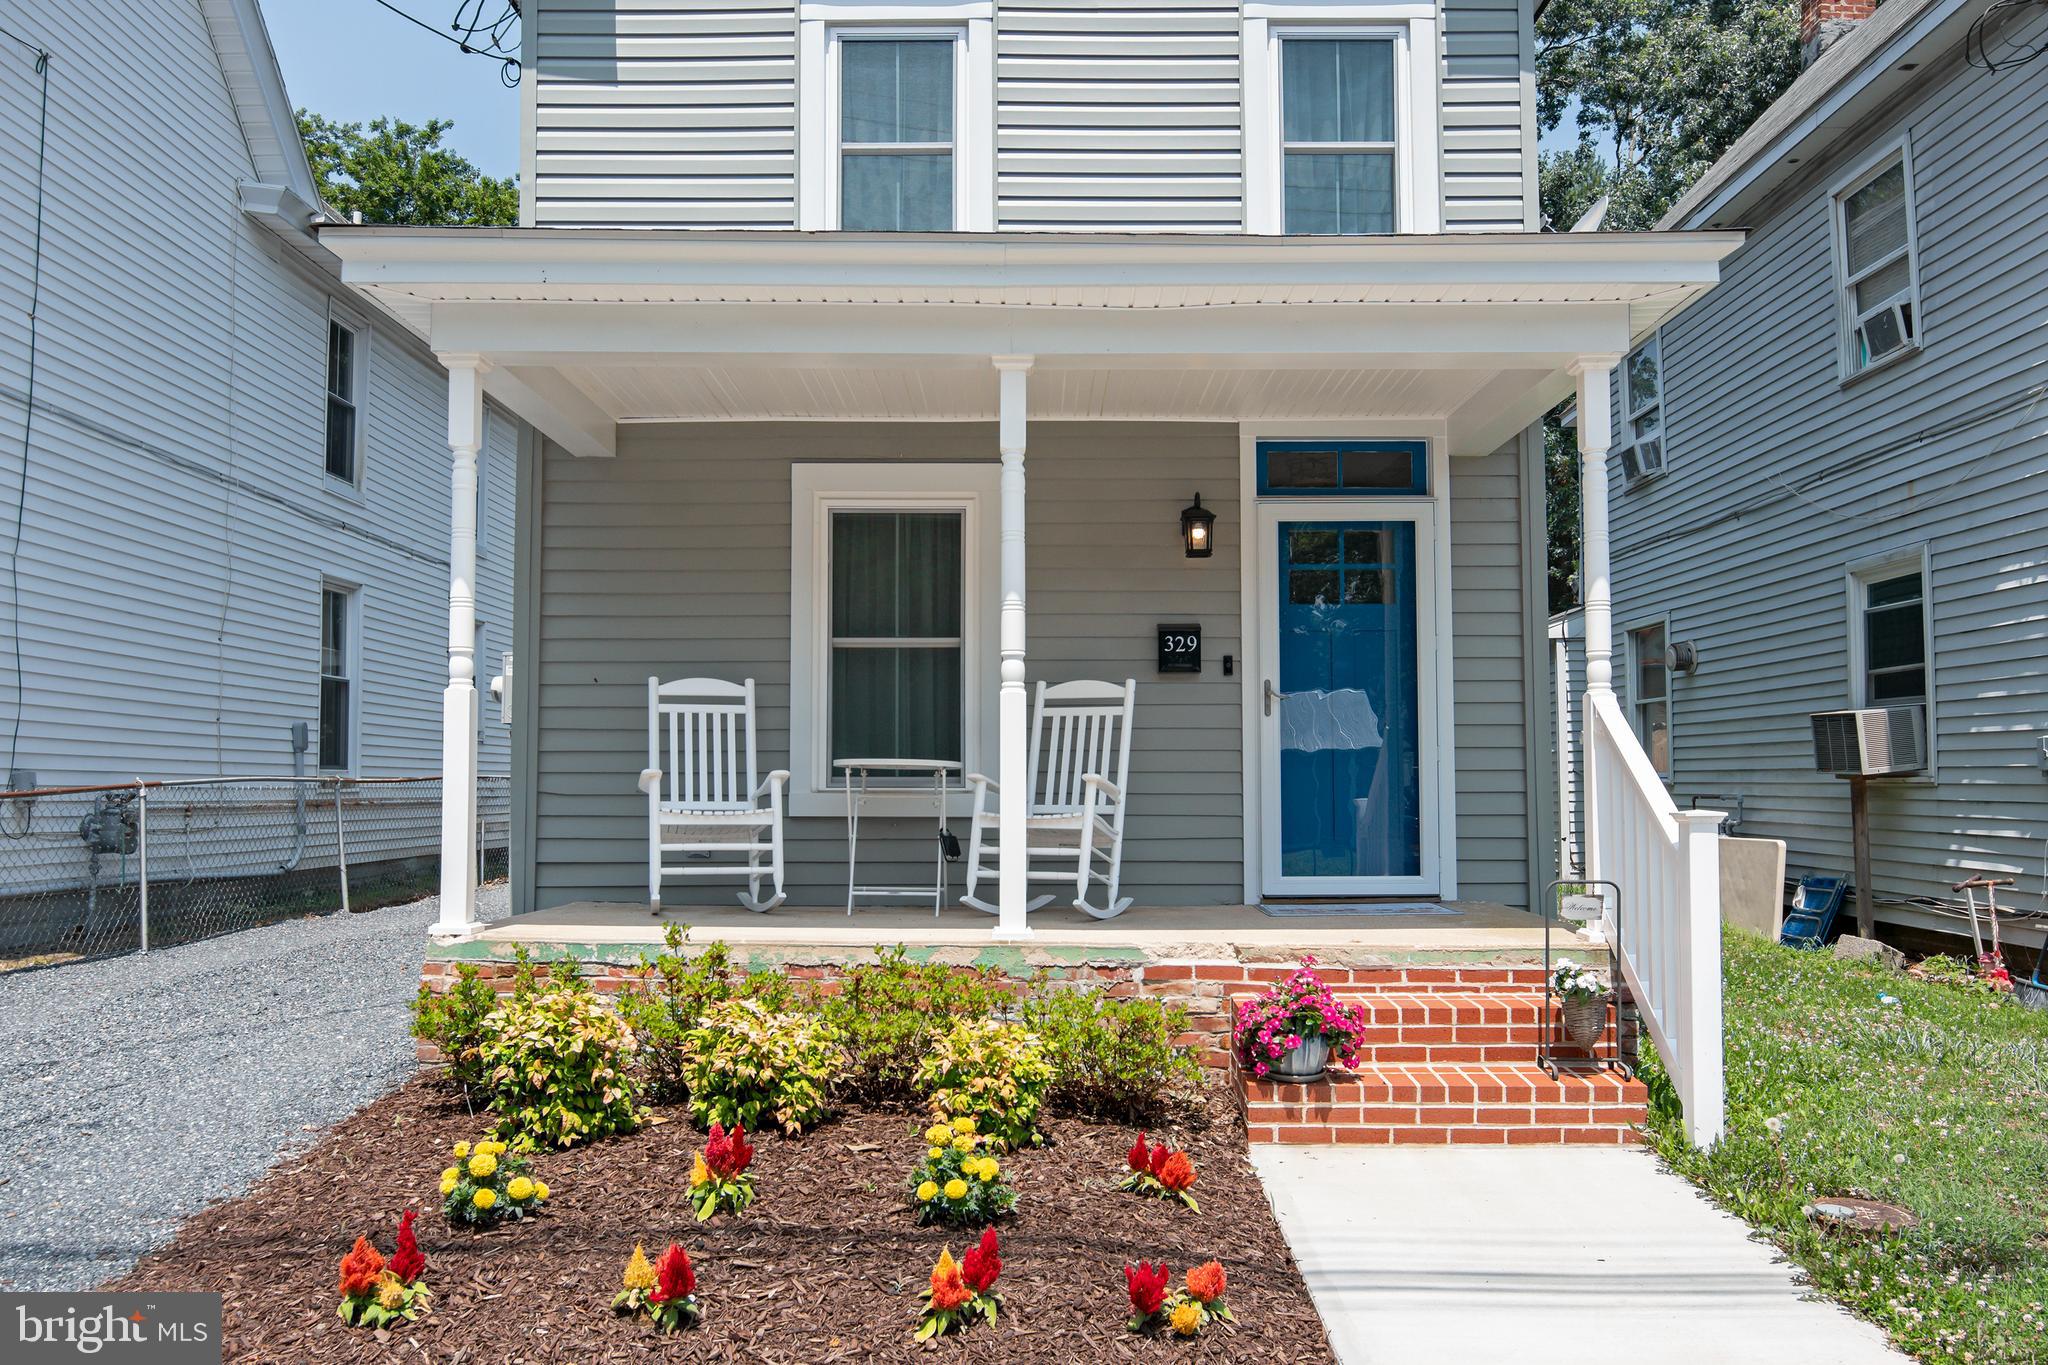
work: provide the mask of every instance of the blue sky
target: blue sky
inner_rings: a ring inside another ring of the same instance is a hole
[[[297,106],[343,121],[363,121],[386,114],[417,123],[436,116],[455,121],[447,142],[490,175],[511,177],[518,169],[518,98],[501,84],[497,62],[463,54],[457,47],[406,23],[371,0],[260,0],[290,97]],[[443,30],[457,9],[458,0],[392,0],[395,4]]]

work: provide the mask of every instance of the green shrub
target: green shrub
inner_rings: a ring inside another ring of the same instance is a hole
[[[500,1002],[494,988],[482,981],[477,966],[465,962],[457,967],[457,983],[445,993],[436,993],[423,983],[412,1005],[411,1036],[435,1047],[447,1061],[449,1079],[466,1089],[480,1088],[485,1080],[480,1050],[485,1037],[485,1021]]]
[[[1045,1093],[1047,1101],[1062,1111],[1119,1122],[1142,1123],[1158,1120],[1172,1104],[1187,1101],[1202,1074],[1196,1056],[1172,1041],[1188,1029],[1187,1011],[1179,1005],[1166,1006],[1150,998],[1113,999],[1093,990],[1064,989],[1034,996],[1024,1003],[1023,1021],[1041,1040],[1053,1075]]]
[[[634,1129],[639,1121],[634,1106],[636,1084],[628,1068],[637,1044],[630,1029],[592,994],[575,973],[538,979],[529,967],[521,990],[484,1020],[485,1037],[479,1049],[486,1089],[499,1116],[498,1132],[524,1150],[544,1145],[561,1147]]]
[[[650,976],[628,986],[618,994],[615,1007],[634,1033],[650,1099],[660,1102],[679,1102],[687,1096],[685,1039],[690,1030],[701,1024],[710,1006],[737,998],[759,999],[772,1010],[786,1010],[794,1001],[795,991],[786,978],[771,972],[743,973],[732,966],[727,944],[715,941],[694,958],[683,956],[684,929],[671,924],[666,932],[666,952],[641,959]]]
[[[919,1066],[916,1079],[937,1117],[949,1121],[963,1116],[975,1119],[980,1133],[1006,1149],[1037,1145],[1043,1140],[1035,1121],[1053,1072],[1039,1037],[1023,1025],[991,1019],[959,1020],[938,1036]]]
[[[868,1103],[909,1102],[919,1098],[917,1070],[938,1036],[955,1018],[985,1018],[1008,1004],[1011,996],[993,976],[974,970],[957,970],[940,963],[909,963],[904,947],[881,950],[875,963],[857,965],[844,974],[839,992],[819,998],[818,1012],[840,1032],[848,1058],[833,1088],[837,1098]]]
[[[683,1075],[693,1118],[699,1123],[740,1124],[757,1131],[765,1118],[791,1136],[820,1121],[827,1113],[826,1092],[839,1067],[842,1056],[837,1031],[823,1020],[808,1014],[775,1011],[756,999],[731,999],[709,1005],[700,1024],[685,1033]]]

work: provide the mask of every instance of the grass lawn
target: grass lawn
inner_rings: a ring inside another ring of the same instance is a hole
[[[1888,968],[1789,949],[1731,929],[1725,938],[1728,1136],[1709,1153],[1686,1147],[1664,1079],[1652,1073],[1652,1137],[1664,1158],[1781,1247],[1824,1292],[1882,1326],[1900,1346],[1922,1359],[2011,1362],[2048,1361],[2048,1016],[1971,987],[1923,982]],[[1827,1230],[1807,1220],[1802,1207],[1817,1195],[1855,1194],[1903,1205],[1923,1220],[1917,1228],[1885,1240]]]

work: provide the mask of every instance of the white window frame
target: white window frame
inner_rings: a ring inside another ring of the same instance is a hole
[[[955,41],[954,231],[992,231],[995,226],[995,61],[994,0],[803,0],[798,9],[798,227],[809,232],[840,228],[839,47],[844,38],[951,38]]]
[[[373,332],[362,317],[330,300],[322,340],[320,375],[320,406],[322,437],[319,447],[322,483],[328,490],[345,494],[360,494],[364,486],[366,471],[369,379]],[[328,387],[328,374],[331,366],[332,332],[336,326],[352,335],[352,393],[346,396],[354,411],[354,479],[342,480],[326,469],[328,402],[331,391]]]
[[[962,772],[989,772],[997,753],[995,689],[999,663],[995,624],[998,614],[1000,465],[993,463],[799,463],[792,466],[790,762],[790,813],[797,816],[844,816],[847,797],[830,770],[830,515],[841,510],[954,511],[962,513]],[[933,803],[928,789],[872,792],[864,805],[871,814],[930,812]],[[949,813],[967,813],[965,793],[948,801]]]
[[[1663,387],[1663,363],[1660,328],[1627,355],[1616,371],[1617,399],[1615,410],[1621,414],[1621,429],[1626,438],[1615,445],[1612,455],[1622,473],[1625,488],[1633,488],[1661,476],[1669,466],[1669,407]],[[1635,357],[1652,347],[1656,355],[1656,392],[1652,401],[1638,406],[1630,399],[1629,366]],[[1642,436],[1635,426],[1641,415],[1654,407],[1660,413],[1657,436],[1659,455],[1655,468],[1645,467],[1641,457]],[[1627,459],[1633,453],[1637,472],[1629,475]]]
[[[1440,74],[1437,57],[1439,16],[1435,3],[1353,3],[1348,0],[1244,0],[1242,34],[1246,231],[1274,235],[1284,233],[1281,94],[1281,43],[1288,38],[1394,38],[1396,83],[1395,230],[1401,233],[1434,233],[1442,230]]]
[[[1667,662],[1672,638],[1669,614],[1638,619],[1624,629],[1625,655],[1628,670],[1627,677],[1628,719],[1646,756],[1651,758],[1652,766],[1668,786],[1675,768],[1675,702],[1673,684],[1674,675]],[[1640,633],[1653,629],[1661,631],[1665,649],[1664,659],[1658,662],[1665,675],[1664,695],[1660,698],[1644,697],[1640,691],[1640,671],[1643,660],[1639,645]],[[1643,716],[1643,707],[1661,700],[1665,708],[1666,734],[1666,763],[1657,770]]]
[[[1832,190],[1829,207],[1837,301],[1839,378],[1844,383],[1877,372],[1920,352],[1924,343],[1925,323],[1918,266],[1917,205],[1910,141],[1902,137],[1875,150]],[[1857,282],[1899,259],[1896,254],[1852,277],[1848,269],[1846,215],[1847,199],[1897,163],[1903,171],[1906,229],[1904,252],[1908,264],[1909,284],[1905,300],[1911,307],[1912,327],[1910,338],[1896,350],[1863,366],[1856,364],[1856,331],[1861,320],[1855,310],[1854,289]]]
[[[1937,767],[1934,635],[1934,601],[1932,591],[1931,556],[1924,543],[1851,562],[1845,569],[1849,674],[1847,682],[1848,704],[1855,709],[1913,703],[1875,702],[1868,697],[1865,612],[1868,608],[1868,587],[1874,582],[1915,573],[1920,576],[1924,675],[1927,694],[1922,704],[1927,755],[1926,771],[1899,780],[1932,781]]]
[[[316,658],[316,706],[312,748],[316,772],[348,774],[356,771],[361,757],[362,631],[362,588],[360,584],[324,576],[320,581],[315,636]],[[323,711],[319,694],[321,681],[330,676],[344,678],[348,684],[348,697],[344,762],[338,766],[321,763],[320,742],[320,721]],[[342,595],[346,604],[343,673],[331,675],[325,672],[322,651],[326,620],[327,598],[330,593]]]

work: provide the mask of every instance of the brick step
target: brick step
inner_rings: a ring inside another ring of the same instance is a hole
[[[1297,1144],[1583,1144],[1618,1145],[1636,1140],[1633,1129],[1646,1115],[1647,1092],[1641,1082],[1607,1072],[1567,1073],[1554,1078],[1527,1061],[1520,1064],[1375,1066],[1302,1087],[1240,1081],[1249,1141]]]
[[[1358,992],[1341,989],[1332,992],[1341,1003],[1356,1006],[1366,1014],[1367,1032],[1360,1050],[1360,1064],[1533,1062],[1545,1038],[1546,1002],[1541,990],[1493,989],[1392,990]],[[1555,1042],[1560,1056],[1584,1060],[1586,1052],[1569,1044],[1560,1033]]]

